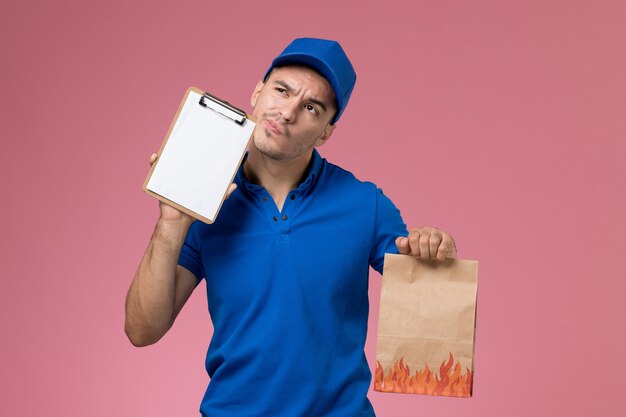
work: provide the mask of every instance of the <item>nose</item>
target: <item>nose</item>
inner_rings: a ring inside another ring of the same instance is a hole
[[[297,112],[297,107],[298,105],[297,100],[290,100],[285,102],[279,112],[282,118],[286,123],[290,123],[294,122]]]

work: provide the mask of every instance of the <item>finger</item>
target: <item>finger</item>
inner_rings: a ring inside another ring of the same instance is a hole
[[[432,258],[438,258],[438,250],[441,246],[442,240],[442,235],[436,232],[435,232],[431,234],[429,241],[429,251]]]
[[[409,234],[408,239],[410,252],[408,253],[416,257],[420,258],[420,250],[419,241],[420,235],[419,231],[415,230],[412,230]]]
[[[453,239],[451,237],[450,242],[448,246],[447,257],[447,258],[452,259],[456,259],[457,257],[457,252],[455,243]]]
[[[429,248],[430,234],[424,233],[420,233],[419,242],[419,246],[420,258],[425,259],[427,259],[431,257]]]
[[[440,244],[436,253],[437,253],[436,258],[438,260],[445,260],[447,256],[448,252],[448,247],[445,243],[441,243],[443,244]]]
[[[228,199],[231,195],[237,188],[237,184],[235,183],[231,183],[229,187],[226,194],[226,198],[224,199]]]
[[[397,247],[400,254],[406,255],[410,254],[410,250],[409,241],[407,237],[403,237],[401,236],[397,238],[395,242]]]
[[[456,259],[457,254],[456,253],[456,247],[455,242],[451,235],[447,234],[448,233],[443,233],[443,238],[441,243],[440,248],[445,250],[445,257],[442,259]],[[439,253],[436,259],[440,259]]]
[[[156,160],[158,156],[156,153],[153,153],[150,157],[149,162],[151,167],[153,165]]]

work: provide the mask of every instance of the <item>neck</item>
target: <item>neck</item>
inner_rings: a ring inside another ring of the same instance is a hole
[[[289,192],[297,187],[303,177],[312,155],[312,150],[292,160],[283,161],[279,160],[274,160],[263,154],[252,144],[249,149],[248,156],[243,168],[248,179],[252,182],[264,187],[273,198],[280,211]]]

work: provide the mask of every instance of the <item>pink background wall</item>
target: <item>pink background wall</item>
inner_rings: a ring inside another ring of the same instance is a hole
[[[123,299],[158,216],[156,202],[141,192],[150,153],[158,149],[186,87],[194,84],[249,110],[249,94],[273,57],[295,36],[338,38],[350,56],[360,77],[352,100],[332,140],[320,150],[326,158],[381,186],[400,208],[409,226],[433,225],[448,231],[456,238],[461,258],[480,260],[479,298],[474,397],[470,400],[374,393],[370,397],[379,416],[624,416],[626,312],[624,270],[626,193],[625,144],[626,7],[624,1],[423,1],[345,2],[107,1],[3,1],[0,5],[0,172],[1,176],[0,319],[2,334],[0,416],[180,416],[195,415],[208,379],[202,361],[212,332],[201,285],[168,335],[155,346],[134,349],[123,334]],[[371,316],[367,355],[373,365],[380,278],[375,272],[371,278]]]

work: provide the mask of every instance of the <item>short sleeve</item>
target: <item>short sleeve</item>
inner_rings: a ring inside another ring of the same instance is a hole
[[[370,254],[369,263],[375,270],[382,274],[385,253],[390,253],[397,254],[398,250],[395,244],[395,239],[399,236],[407,236],[408,234],[406,226],[402,219],[400,212],[388,197],[384,195],[381,189],[376,189],[376,211],[374,232],[372,249]]]
[[[200,234],[201,222],[197,221],[194,221],[191,226],[186,237],[177,263],[187,269],[194,274],[199,283],[205,276],[202,260],[202,239],[200,239]]]

